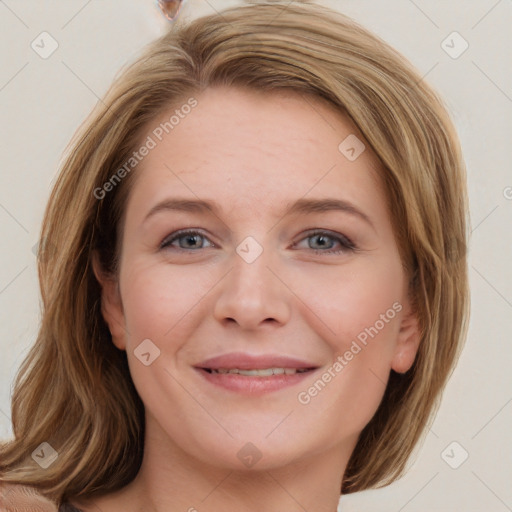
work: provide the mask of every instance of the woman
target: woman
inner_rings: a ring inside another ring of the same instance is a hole
[[[469,303],[466,256],[467,208],[464,166],[456,134],[442,102],[403,58],[382,41],[339,13],[313,5],[275,3],[237,7],[174,28],[148,48],[145,54],[119,77],[74,139],[44,214],[39,270],[44,310],[38,340],[20,370],[13,394],[13,440],[0,448],[0,478],[4,509],[15,510],[27,494],[49,509],[92,511],[293,510],[335,511],[341,494],[387,485],[399,477],[433,414],[466,335]]]

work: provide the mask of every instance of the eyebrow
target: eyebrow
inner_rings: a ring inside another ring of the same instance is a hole
[[[288,203],[284,213],[281,217],[288,216],[294,214],[302,214],[317,213],[333,211],[340,211],[359,218],[368,224],[375,230],[375,227],[369,216],[359,209],[353,204],[345,200],[332,198],[316,199],[308,199],[302,198],[292,203]],[[220,216],[220,206],[215,201],[177,198],[167,198],[152,207],[146,216],[143,222],[144,223],[151,217],[158,213],[166,211],[182,211],[196,213],[205,213],[210,212],[217,216]]]

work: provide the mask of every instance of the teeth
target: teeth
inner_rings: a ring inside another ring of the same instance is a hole
[[[218,374],[238,374],[246,376],[263,376],[261,377],[276,375],[291,375],[297,373],[302,373],[308,371],[307,369],[280,368],[256,369],[246,370],[236,369],[218,368],[220,369],[210,369],[211,373]]]

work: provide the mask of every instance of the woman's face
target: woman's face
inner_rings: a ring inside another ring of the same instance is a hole
[[[126,350],[132,378],[146,409],[147,442],[163,457],[179,452],[200,461],[228,468],[272,468],[318,456],[328,456],[339,462],[346,459],[381,401],[390,370],[405,372],[414,360],[419,339],[417,322],[409,307],[406,279],[395,240],[379,175],[381,169],[368,144],[348,119],[320,100],[291,93],[262,93],[230,88],[211,88],[196,96],[197,107],[182,110],[179,122],[163,131],[161,126],[176,112],[174,107],[150,125],[142,141],[155,143],[136,168],[137,177],[126,206],[119,277],[119,296],[114,282],[103,281],[103,311],[117,347]]]

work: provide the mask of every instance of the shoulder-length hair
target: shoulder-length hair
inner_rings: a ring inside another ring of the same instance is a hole
[[[402,474],[412,451],[430,423],[467,333],[469,302],[466,250],[468,215],[465,168],[457,136],[443,102],[406,60],[386,43],[342,14],[318,5],[275,2],[241,6],[175,26],[145,49],[144,53],[119,76],[70,143],[43,219],[38,267],[42,300],[42,319],[38,336],[16,377],[12,400],[13,440],[0,446],[0,481],[34,486],[53,499],[85,498],[117,490],[135,478],[142,460],[144,433],[144,406],[132,383],[125,352],[115,348],[101,311],[101,289],[90,264],[96,252],[105,272],[117,276],[121,221],[135,170],[113,180],[141,143],[145,128],[165,110],[181,104],[208,87],[222,85],[265,91],[283,90],[322,98],[354,122],[382,163],[382,177],[395,236],[410,284],[410,294],[420,322],[421,340],[416,360],[408,373],[391,373],[382,403],[361,434],[345,472],[340,491],[344,494],[389,484]],[[43,441],[49,443],[59,457],[45,470],[31,459],[31,454]]]

